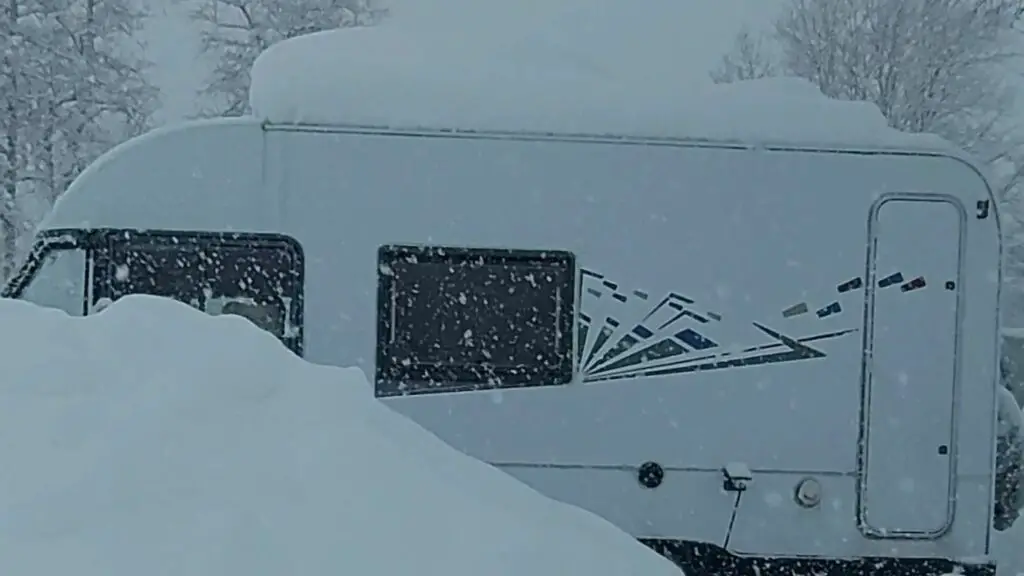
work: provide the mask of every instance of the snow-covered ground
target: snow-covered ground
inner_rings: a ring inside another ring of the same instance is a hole
[[[97,315],[82,319],[22,302],[0,300],[3,335],[0,345],[0,519],[0,575],[140,576],[317,575],[573,576],[676,575],[679,569],[606,522],[579,509],[551,501],[499,471],[451,449],[429,433],[375,401],[361,371],[311,365],[287,352],[275,339],[238,317],[212,317],[170,300],[135,295],[124,298]]]
[[[1024,521],[1019,520],[1016,524],[1005,532],[996,534],[993,538],[993,547],[992,556],[998,560],[997,576],[1024,576]]]

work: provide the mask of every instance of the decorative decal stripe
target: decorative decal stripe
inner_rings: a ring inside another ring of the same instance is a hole
[[[903,273],[898,271],[878,280],[878,288],[887,288],[899,285],[902,292],[908,292],[924,288],[926,284],[925,278],[920,276],[905,283]],[[818,318],[830,317],[841,313],[843,309],[840,301],[836,300],[815,311]],[[857,277],[837,285],[837,293],[846,294],[865,287],[861,277]],[[801,302],[782,310],[782,318],[790,318],[808,313],[809,307],[806,302]]]
[[[883,278],[878,281],[878,288],[885,288],[902,283],[905,280],[901,272],[897,272],[895,273]]]
[[[857,277],[837,286],[837,291],[840,293],[845,293],[850,291],[859,289],[864,286],[861,277]]]
[[[777,352],[761,352],[753,355],[734,357],[727,353],[718,355],[708,355],[633,371],[611,374],[592,374],[585,378],[585,382],[596,382],[635,378],[662,376],[720,369],[746,367],[765,364],[798,361],[825,357],[824,353],[798,340],[794,340],[777,333],[780,342],[764,348],[786,348]],[[857,331],[857,328],[815,336],[814,339],[823,340],[840,337]],[[756,325],[767,333],[773,332],[764,327]]]
[[[924,277],[918,277],[914,279],[901,285],[900,288],[902,292],[907,292],[920,289],[926,287],[926,282]]]
[[[783,318],[789,318],[804,314],[808,312],[809,308],[805,302],[801,302],[786,309],[782,312]]]
[[[828,305],[818,310],[816,314],[818,318],[824,318],[832,315],[842,313],[842,307],[838,301],[834,301]]]
[[[601,274],[590,270],[583,270],[578,331],[577,366],[583,382],[594,382],[669,375],[822,358],[826,353],[811,344],[842,337],[858,331],[857,327],[833,330],[804,337],[791,337],[778,330],[757,322],[746,325],[768,340],[761,344],[741,347],[707,333],[727,329],[742,333],[744,324],[725,325],[721,314],[699,309],[694,300],[676,292],[670,292],[657,300],[651,300],[648,292],[637,290],[627,291]],[[834,300],[814,309],[806,302],[799,302],[782,311],[783,320],[804,316],[812,311],[818,320],[841,318],[845,307],[841,300]],[[880,290],[898,285],[901,292],[913,292],[927,286],[923,276],[906,282],[902,272],[898,271],[878,280]],[[862,277],[855,277],[836,285],[836,292],[843,298],[857,293],[866,286]]]

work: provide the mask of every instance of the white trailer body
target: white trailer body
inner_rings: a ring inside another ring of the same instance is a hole
[[[503,469],[546,494],[595,512],[701,575],[754,568],[771,573],[858,569],[874,573],[943,573],[959,566],[970,573],[993,573],[992,563],[968,561],[988,554],[993,512],[1001,234],[991,191],[974,165],[943,148],[887,149],[872,145],[818,146],[798,142],[746,144],[703,140],[337,126],[274,125],[245,119],[206,121],[158,131],[121,146],[88,169],[61,199],[41,230],[35,251],[5,293],[82,315],[104,299],[139,292],[167,295],[217,314],[228,302],[264,303],[276,318],[263,324],[312,362],[359,367],[376,376],[378,397],[457,448]]]

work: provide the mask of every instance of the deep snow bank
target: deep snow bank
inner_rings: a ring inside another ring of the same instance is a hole
[[[497,470],[462,455],[373,399],[360,371],[313,366],[287,353],[276,341],[239,318],[212,318],[170,300],[138,296],[124,298],[96,316],[79,319],[21,302],[0,301],[4,329],[0,357],[0,575],[140,576],[319,575],[571,576],[676,575],[677,568],[590,513],[552,502]]]
[[[438,128],[683,137],[755,142],[907,147],[944,147],[936,137],[904,134],[889,128],[879,111],[872,103],[831,101],[806,81],[792,78],[765,79],[722,86],[694,84],[692,76],[677,70],[685,41],[677,23],[693,17],[694,7],[675,0],[651,0],[613,10],[591,0],[439,0],[435,2],[393,1],[392,15],[375,27],[329,31],[283,41],[264,52],[253,65],[250,102],[256,115],[275,123],[354,124],[409,128]]]

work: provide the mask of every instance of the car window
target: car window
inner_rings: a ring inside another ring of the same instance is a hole
[[[46,255],[29,283],[21,293],[20,298],[38,305],[62,310],[71,315],[82,316],[84,307],[87,253],[81,249],[64,249],[53,251]]]

